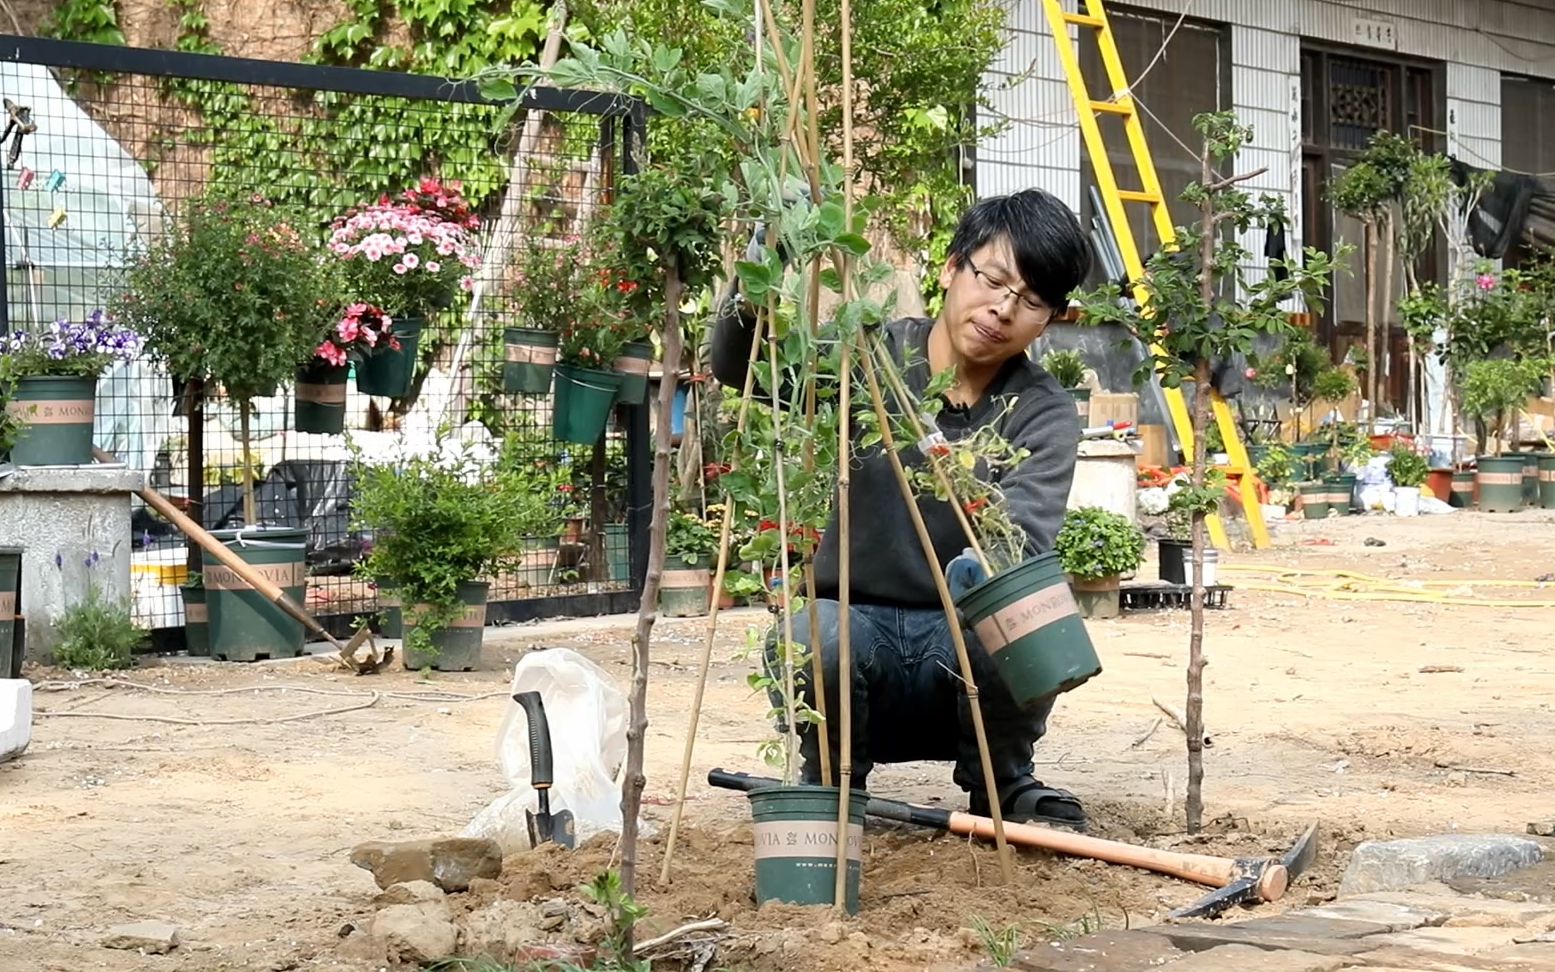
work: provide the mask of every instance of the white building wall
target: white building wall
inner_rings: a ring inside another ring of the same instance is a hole
[[[1122,6],[1177,15],[1191,2],[1190,17],[1231,24],[1232,103],[1256,133],[1237,168],[1269,167],[1252,188],[1282,193],[1291,212],[1293,243],[1301,245],[1299,55],[1302,39],[1385,50],[1446,63],[1448,150],[1470,164],[1497,167],[1501,160],[1500,73],[1555,77],[1555,0],[1164,0],[1135,0]],[[1050,190],[1078,211],[1082,144],[1069,93],[1040,0],[1010,0],[1010,44],[989,78],[995,110],[1013,121],[1008,132],[979,149],[976,176],[980,195],[992,195],[1034,186]],[[1262,234],[1250,234],[1244,242],[1262,261]],[[1066,9],[1074,10],[1077,0],[1065,0]],[[1144,65],[1125,65],[1133,73]]]

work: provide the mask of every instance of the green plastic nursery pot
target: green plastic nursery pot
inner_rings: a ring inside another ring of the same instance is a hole
[[[613,367],[622,377],[617,400],[624,404],[637,405],[646,401],[648,390],[648,374],[654,352],[652,343],[634,341],[625,344],[619,357],[614,360]]]
[[[1466,509],[1473,508],[1475,504],[1475,486],[1476,474],[1472,471],[1456,471],[1452,473],[1450,492],[1448,500],[1451,507]]]
[[[627,524],[607,524],[604,528],[604,539],[609,570],[609,580],[613,582],[624,582],[630,580],[631,562],[628,529]]]
[[[1540,506],[1545,509],[1555,509],[1555,453],[1547,453],[1540,456],[1539,461],[1539,484]]]
[[[298,370],[294,392],[294,424],[298,432],[333,435],[341,434],[344,429],[347,395],[347,383],[350,372],[350,365],[336,365],[314,360]]]
[[[790,787],[775,786],[754,789],[748,793],[754,824],[754,849],[757,904],[774,901],[803,905],[830,906],[835,902],[837,834],[840,788],[804,785]],[[861,868],[863,824],[869,794],[858,790],[849,790],[848,859],[844,903],[848,914],[857,914]]]
[[[579,444],[595,444],[604,432],[622,377],[621,373],[560,364],[555,370],[555,387],[552,428],[554,437],[559,440]]]
[[[1191,551],[1191,542],[1164,538],[1157,541],[1158,547],[1158,576],[1160,580],[1173,584],[1183,584],[1187,582],[1184,566]]]
[[[1121,611],[1120,602],[1120,580],[1118,576],[1101,578],[1076,578],[1070,583],[1082,619],[1106,619],[1118,617]]]
[[[403,639],[403,616],[401,603],[394,585],[380,583],[378,589],[379,593],[378,602],[383,618],[381,635],[386,638],[395,639]]]
[[[1291,448],[1293,454],[1301,460],[1305,468],[1304,477],[1310,479],[1317,479],[1324,457],[1329,447],[1326,443],[1295,443]]]
[[[522,328],[505,328],[504,333],[504,355],[502,389],[505,394],[544,395],[550,393],[554,368],[557,357],[558,335],[554,332]]]
[[[1072,388],[1067,390],[1074,400],[1076,408],[1082,427],[1086,426],[1089,421],[1091,392],[1089,388]]]
[[[1328,516],[1329,508],[1329,486],[1325,483],[1304,483],[1299,486],[1303,515],[1303,519],[1324,519]]]
[[[667,556],[661,580],[659,603],[661,613],[669,617],[699,617],[709,614],[711,601],[711,574],[706,565],[698,566],[687,563],[679,558]]]
[[[1477,459],[1476,483],[1478,488],[1478,501],[1480,510],[1489,513],[1508,513],[1518,511],[1523,505],[1523,473],[1525,458],[1519,454],[1504,456],[1482,456]]]
[[[485,621],[486,608],[490,584],[486,582],[468,582],[458,585],[457,596],[464,606],[463,613],[448,625],[430,635],[433,650],[429,652],[412,650],[407,647],[403,652],[403,663],[407,670],[418,670],[430,667],[439,671],[471,671],[479,666]],[[407,617],[403,626],[407,639],[414,626]]]
[[[209,646],[211,658],[242,662],[299,656],[304,648],[304,625],[277,606],[207,551],[202,551],[202,566],[209,623]],[[268,580],[278,585],[297,604],[303,604],[306,586],[306,533],[301,529],[278,527],[214,531],[215,537]]]
[[[974,630],[983,648],[992,658],[1017,704],[1023,706],[1074,689],[1101,672],[1101,665],[1080,617],[1078,606],[1056,554],[1050,550],[992,578],[964,593],[956,603],[966,625]]]
[[[365,394],[395,398],[409,394],[414,377],[419,339],[425,325],[425,319],[411,317],[394,320],[390,331],[400,344],[398,351],[383,343],[358,365],[356,371],[358,391]]]
[[[0,547],[0,679],[11,677],[16,666],[13,651],[15,639],[15,618],[18,606],[17,599],[23,549],[18,547]]]
[[[187,654],[193,657],[204,657],[210,655],[208,608],[205,587],[185,585],[180,588],[184,608],[185,628],[185,641]]]
[[[19,379],[13,387],[7,408],[11,415],[24,424],[11,449],[11,459],[16,466],[59,465],[80,465],[92,462],[93,427],[97,378],[93,376],[32,376]]]
[[[1525,505],[1534,506],[1540,506],[1540,481],[1539,472],[1541,459],[1549,453],[1537,452],[1523,453],[1523,497]]]
[[[1356,482],[1356,475],[1347,473],[1342,473],[1326,477],[1325,481],[1328,485],[1329,499],[1329,507],[1344,516],[1354,512],[1353,501]]]

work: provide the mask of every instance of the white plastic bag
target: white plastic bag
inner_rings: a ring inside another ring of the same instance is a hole
[[[550,732],[554,778],[549,798],[551,811],[571,810],[579,844],[602,831],[621,831],[620,794],[617,775],[626,755],[627,700],[604,670],[572,650],[558,648],[527,653],[516,666],[509,695],[532,690],[541,695]],[[512,701],[497,736],[497,762],[511,789],[475,815],[462,836],[494,838],[506,854],[530,848],[526,813],[538,810],[536,791],[532,788],[527,716],[517,703]]]

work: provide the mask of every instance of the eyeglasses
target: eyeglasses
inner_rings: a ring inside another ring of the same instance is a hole
[[[987,272],[977,267],[969,257],[965,261],[967,266],[989,294],[1001,294],[997,301],[1001,303],[1006,295],[1014,297],[1018,306],[1035,315],[1051,316],[1053,310],[1030,295],[1021,293]]]

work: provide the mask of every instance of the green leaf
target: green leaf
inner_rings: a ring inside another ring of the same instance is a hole
[[[511,80],[503,78],[493,78],[482,81],[479,86],[479,92],[483,98],[491,101],[504,102],[512,102],[518,99],[518,89]]]
[[[869,241],[860,235],[852,233],[844,233],[836,237],[834,241],[839,247],[856,256],[862,256],[868,253],[871,248]]]

